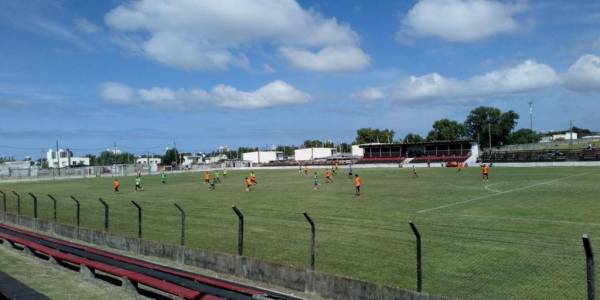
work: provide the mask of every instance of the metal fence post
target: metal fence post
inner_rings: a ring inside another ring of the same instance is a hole
[[[18,216],[21,215],[21,209],[20,194],[16,193],[18,192],[13,191],[12,192],[17,198],[17,214]]]
[[[2,191],[0,191],[1,195],[2,193],[3,199],[3,210],[5,214],[7,211],[6,196],[6,194]]]
[[[315,225],[313,221],[307,213],[308,212],[304,212],[303,214],[306,219],[309,223],[311,227],[311,252],[310,265],[310,269],[314,271],[315,267],[316,246],[316,234]]]
[[[76,222],[78,229],[80,226],[80,203],[75,197],[71,195],[71,199],[76,202]]]
[[[237,216],[239,221],[238,226],[238,254],[239,256],[243,256],[244,236],[244,217],[240,210],[235,206],[231,206]]]
[[[53,202],[53,217],[55,224],[57,221],[57,199],[55,199],[52,195],[48,194],[48,196]]]
[[[421,236],[418,230],[411,220],[409,223],[412,230],[416,238],[416,288],[417,292],[421,292],[422,290],[422,266],[421,257],[422,259],[421,252]]]
[[[183,246],[185,245],[185,221],[186,215],[184,210],[176,203],[174,203],[174,206],[180,211],[181,217],[181,232],[180,245]]]
[[[101,198],[97,199],[101,202],[104,207],[105,214],[104,221],[104,229],[107,233],[108,232],[109,226],[109,207],[107,203]]]
[[[139,206],[136,202],[132,200],[131,203],[137,207],[138,211],[138,238],[141,239],[142,237],[142,210],[141,206]]]
[[[37,211],[38,211],[37,208],[37,197],[33,194],[31,192],[27,193],[32,197],[33,201],[33,209],[34,217],[36,220],[38,216]]]
[[[595,278],[594,261],[594,257],[590,239],[586,233],[582,237],[586,258],[587,280],[587,300],[595,300]]]

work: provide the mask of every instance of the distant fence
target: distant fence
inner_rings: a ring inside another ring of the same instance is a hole
[[[163,170],[167,172],[181,172],[202,170],[220,167],[225,164],[218,163],[213,164],[192,165],[188,167],[172,168],[170,166],[157,168],[153,168],[145,164],[129,164],[106,166],[88,166],[67,168],[55,169],[57,168],[42,169],[35,166],[28,168],[18,168],[4,167],[0,164],[0,181],[5,180],[49,180],[56,179],[79,178],[107,177],[118,176],[131,176],[139,173],[147,175],[150,174],[155,174]]]
[[[398,259],[413,265],[411,275],[397,273],[401,277],[413,278],[414,290],[419,293],[427,292],[465,299],[584,299],[594,299],[596,290],[594,257],[590,239],[586,234],[581,239],[538,236],[523,230],[517,230],[506,236],[504,231],[490,228],[465,228],[451,224],[432,222],[410,223],[388,228],[382,224],[371,224],[372,234],[393,230],[400,237],[398,242],[412,245],[414,250],[403,253],[392,251]],[[239,265],[239,258],[245,258],[244,263],[251,260],[245,256],[246,226],[251,225],[241,209],[235,206],[231,207],[229,217],[237,219],[237,225],[231,225],[230,232],[238,232],[230,237],[232,247],[229,252],[237,255],[204,252],[188,257],[188,249],[188,242],[186,217],[203,218],[194,210],[188,211],[176,202],[172,211],[161,210],[158,216],[162,222],[160,228],[172,237],[179,237],[170,245],[143,241],[142,236],[145,216],[143,207],[132,200],[126,216],[120,211],[111,210],[107,202],[98,198],[104,209],[82,207],[75,197],[70,197],[77,204],[76,210],[67,213],[77,218],[76,226],[64,225],[56,222],[56,218],[48,217],[45,221],[37,218],[38,205],[42,198],[30,193],[32,217],[7,212],[6,201],[22,200],[19,193],[12,191],[13,196],[6,191],[0,191],[4,221],[87,241],[138,252],[149,251],[146,255],[168,257],[218,271],[246,275],[249,265]],[[330,239],[340,238],[349,227],[352,232],[352,226],[340,220],[323,217],[320,222],[328,227],[324,228],[306,212],[287,216],[290,222],[296,222],[306,234],[296,248],[291,235],[278,242],[270,239],[257,243],[271,247],[285,247],[286,243],[282,243],[286,238],[289,245],[281,251],[297,251],[306,261],[304,270],[256,262],[252,266],[261,265],[258,279],[294,289],[312,292],[318,291],[323,296],[339,299],[441,299],[425,294],[412,295],[400,289],[388,288],[344,278],[342,283],[330,278],[331,286],[327,283],[313,282],[318,278],[312,272],[319,270],[320,260],[317,254],[318,244],[330,242],[320,232]],[[80,209],[90,210],[102,220],[101,230],[93,230],[80,227],[79,220]],[[135,238],[113,236],[112,222],[123,224],[135,234]],[[265,226],[287,226],[274,220],[251,218],[250,222]],[[56,202],[73,203],[47,194],[53,202],[56,216]],[[176,225],[166,226],[165,218],[181,219]],[[392,265],[380,266],[382,273],[397,269]],[[386,239],[381,245],[389,248],[398,243]],[[358,259],[368,267],[369,260],[359,255]],[[150,248],[144,248],[143,243],[155,245]],[[477,251],[473,253],[472,244],[477,244]],[[225,215],[216,215],[216,219],[223,219]],[[451,242],[442,240],[450,238]],[[344,261],[350,264],[355,261]]]

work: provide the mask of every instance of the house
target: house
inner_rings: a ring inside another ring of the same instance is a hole
[[[228,159],[227,155],[223,154],[220,154],[218,155],[205,158],[204,162],[207,163],[217,163],[221,161],[226,160]]]
[[[540,141],[540,143],[546,143],[563,140],[577,140],[578,136],[579,135],[575,132],[570,132],[566,131],[568,132],[555,133],[544,136]]]
[[[58,149],[58,155],[54,148],[47,151],[47,160],[49,168],[61,168],[77,166],[90,166],[90,159],[87,157],[78,157],[74,156],[71,150],[67,149]]]
[[[203,162],[204,156],[200,153],[193,154],[189,153],[185,153],[183,154],[182,155],[183,159],[182,164],[183,166],[188,167],[195,164],[199,164]]]
[[[147,165],[160,165],[161,163],[161,158],[157,157],[140,157],[136,159],[136,164]]]

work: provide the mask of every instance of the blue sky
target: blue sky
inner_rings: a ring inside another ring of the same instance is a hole
[[[435,120],[446,117],[462,122],[471,109],[484,104],[517,111],[522,116],[518,127],[528,127],[528,100],[535,101],[534,126],[536,130],[565,129],[571,119],[577,126],[600,130],[600,2],[591,1],[504,1],[458,0],[387,1],[224,1],[183,0],[179,1],[15,1],[0,2],[0,155],[38,156],[58,139],[62,147],[72,147],[77,154],[96,153],[116,143],[123,149],[137,153],[162,151],[176,141],[178,148],[188,151],[208,151],[219,146],[261,146],[277,144],[299,144],[306,139],[326,139],[351,142],[358,127],[394,128],[399,138],[410,132],[426,134]]]

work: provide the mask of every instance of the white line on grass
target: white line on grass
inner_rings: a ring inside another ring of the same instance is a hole
[[[577,225],[600,226],[600,223],[582,222],[571,221],[561,220],[555,220],[539,218],[530,218],[508,217],[491,216],[481,215],[460,214],[444,213],[440,212],[438,213],[434,213],[434,215],[445,216],[452,216],[469,218],[488,219],[509,220],[513,221],[534,222],[553,223],[560,224]]]
[[[503,192],[495,189],[493,189],[490,187],[498,184],[500,183],[494,183],[496,184],[492,184],[484,186],[485,189],[492,192],[497,193]]]
[[[417,213],[424,213],[441,209],[463,204],[481,200],[494,197],[496,196],[528,189],[531,188],[556,182],[571,178],[576,177],[587,175],[592,172],[588,172],[586,173],[576,174],[543,182],[522,187],[508,190],[492,194],[485,195],[470,199],[462,201],[451,203],[433,208],[425,209],[417,211]]]

